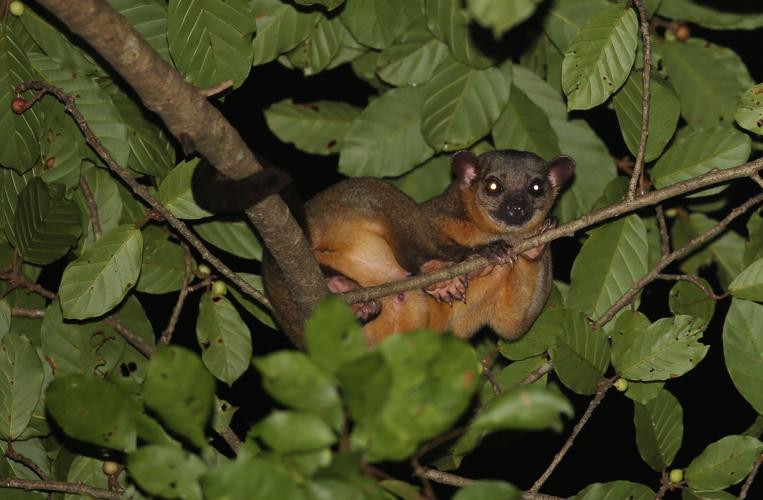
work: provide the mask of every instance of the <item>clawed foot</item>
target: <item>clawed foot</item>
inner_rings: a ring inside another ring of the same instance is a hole
[[[424,291],[430,295],[439,302],[445,302],[452,305],[453,301],[462,301],[466,304],[466,291],[468,284],[466,276],[462,275],[454,278],[436,283],[425,288]],[[422,265],[420,271],[425,273],[441,269],[450,266],[454,262],[435,260],[430,260]]]
[[[492,265],[504,265],[508,264],[513,267],[518,259],[518,255],[514,251],[507,241],[503,240],[498,240],[482,247],[477,253],[486,258]]]
[[[381,304],[375,300],[370,301],[352,304],[351,307],[357,319],[363,323],[366,323],[373,319],[381,313]],[[360,285],[355,281],[343,275],[337,275],[326,277],[326,285],[332,293],[341,293],[355,289],[360,288]]]
[[[532,261],[538,260],[542,255],[545,250],[546,246],[545,244],[538,247],[532,248],[522,253],[522,257]],[[549,230],[557,227],[558,222],[556,218],[551,217],[544,220],[537,234],[541,234]]]

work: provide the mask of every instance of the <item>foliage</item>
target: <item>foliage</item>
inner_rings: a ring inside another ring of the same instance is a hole
[[[580,251],[571,252],[545,309],[526,337],[516,342],[468,341],[425,330],[391,337],[370,350],[349,308],[333,297],[321,304],[306,327],[305,350],[258,350],[274,324],[263,306],[228,281],[201,273],[196,263],[205,258],[182,245],[177,234],[107,168],[59,102],[48,95],[19,115],[10,110],[16,84],[32,79],[50,82],[74,97],[79,110],[110,154],[207,244],[228,254],[237,267],[250,272],[264,251],[251,226],[241,218],[215,216],[196,205],[189,182],[198,162],[175,154],[181,147],[93,50],[37,4],[8,13],[9,0],[0,0],[0,371],[0,479],[49,480],[124,491],[125,498],[419,498],[427,489],[380,472],[389,462],[412,461],[416,475],[423,475],[419,462],[454,470],[496,431],[562,431],[575,414],[570,400],[595,393],[598,403],[618,376],[634,409],[633,448],[655,472],[685,465],[685,498],[719,498],[748,475],[763,451],[758,425],[745,434],[724,426],[707,433],[705,450],[676,464],[684,439],[684,409],[670,386],[713,354],[724,357],[727,371],[712,376],[730,380],[753,415],[763,413],[763,217],[755,213],[671,264],[670,272],[686,274],[669,290],[648,284],[613,321],[593,327],[662,258],[660,225],[651,208],[627,214],[575,235]],[[449,154],[460,148],[529,150],[548,158],[564,152],[577,160],[577,175],[557,201],[555,213],[564,223],[623,199],[628,181],[617,172],[611,150],[638,154],[642,123],[643,47],[637,10],[626,0],[108,0],[163,58],[202,89],[230,79],[234,91],[266,65],[281,65],[307,77],[345,66],[347,88],[367,85],[373,92],[365,106],[339,100],[277,100],[261,111],[275,136],[305,153],[328,156],[342,175],[386,177],[418,201],[438,194],[449,182]],[[645,149],[647,185],[659,188],[746,162],[763,147],[763,84],[754,82],[738,48],[713,44],[714,30],[751,30],[763,27],[763,7],[754,2],[644,0],[653,22],[649,137]],[[713,228],[750,191],[723,184],[666,202],[666,245],[677,250]],[[618,481],[604,482],[582,467],[588,485],[573,498],[652,498],[669,487],[657,474],[650,486],[629,481],[627,468]],[[456,498],[520,498],[521,492],[507,481],[476,481],[458,491]],[[263,404],[249,384],[256,378],[276,409],[260,408],[255,422],[236,417],[237,404]],[[106,459],[126,466],[107,478],[100,468]],[[718,307],[711,288],[720,286],[733,295]],[[175,304],[183,320],[161,329]],[[241,272],[243,281],[261,290],[260,276]],[[40,493],[3,490],[11,498],[41,497]],[[722,345],[710,347],[704,336],[718,336],[722,324]],[[234,454],[213,437],[216,431],[238,451]],[[524,485],[531,478],[508,476],[502,479]],[[173,335],[182,346],[157,344]],[[202,298],[185,302],[186,293],[199,291]],[[237,445],[231,428],[246,438]]]

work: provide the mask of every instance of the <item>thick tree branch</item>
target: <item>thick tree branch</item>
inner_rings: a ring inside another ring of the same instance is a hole
[[[634,166],[632,175],[629,184],[627,199],[631,200],[635,198],[637,194],[641,194],[644,190],[643,181],[643,174],[644,160],[648,135],[650,104],[651,56],[651,41],[649,31],[649,21],[647,13],[642,0],[632,0],[638,12],[640,20],[640,30],[642,38],[643,48],[642,93],[642,119],[640,141]]]
[[[81,36],[117,71],[138,94],[146,107],[158,114],[175,137],[190,139],[197,151],[224,174],[232,179],[242,179],[258,171],[262,168],[237,132],[197,89],[187,84],[179,73],[162,59],[125,19],[115,11],[103,0],[39,0],[40,4],[47,8],[73,32]],[[271,196],[246,211],[282,270],[301,319],[305,320],[314,307],[327,292],[325,283],[306,238],[279,196]]]
[[[736,179],[755,176],[763,167],[763,157],[733,168],[720,170],[716,169],[697,177],[676,183],[661,189],[651,191],[632,200],[625,200],[589,213],[556,228],[530,238],[514,246],[514,250],[519,254],[531,248],[537,247],[562,237],[571,236],[577,232],[607,220],[636,211],[642,208],[658,204],[668,199],[683,195],[706,187]],[[373,287],[355,290],[341,294],[342,298],[349,303],[365,302],[409,290],[424,288],[432,284],[476,271],[491,264],[486,258],[477,255],[473,255],[461,263],[429,273],[418,275],[411,278]]]

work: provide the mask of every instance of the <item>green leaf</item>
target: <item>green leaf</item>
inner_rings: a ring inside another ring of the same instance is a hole
[[[562,66],[562,86],[568,98],[568,110],[589,109],[602,103],[624,83],[629,74],[634,61],[638,42],[638,19],[632,8],[619,3],[610,5],[591,17],[573,39],[566,51]]]
[[[496,68],[477,70],[447,57],[437,68],[432,78],[423,88],[425,99],[421,115],[422,122],[421,129],[427,142],[439,151],[453,151],[470,145],[486,135],[499,116],[508,101],[511,81],[507,74]]]
[[[290,471],[285,465],[260,458],[253,458],[248,460],[226,461],[214,468],[202,478],[202,488],[206,498],[215,499],[242,500],[250,500],[254,498],[267,500],[286,499],[294,499],[299,500],[303,498],[302,492],[295,483],[295,479]]]
[[[222,399],[215,397],[215,406],[211,425],[216,432],[221,433],[230,426],[232,420],[239,408]]]
[[[512,360],[522,360],[545,352],[554,342],[556,338],[563,330],[565,322],[565,315],[561,295],[557,287],[553,286],[545,307],[528,332],[518,340],[509,342],[501,340],[498,345],[502,356]]]
[[[290,351],[279,351],[266,356],[255,358],[253,364],[262,375],[264,388],[274,399],[290,408],[311,412],[321,417],[336,431],[340,431],[344,421],[341,401],[336,388],[330,378],[305,353]]]
[[[199,162],[198,157],[190,160],[181,162],[170,171],[162,181],[159,187],[157,195],[158,200],[178,218],[189,220],[195,220],[211,216],[213,214],[198,206],[193,196],[191,185],[191,180],[193,173]]]
[[[68,193],[79,186],[82,161],[80,150],[85,140],[71,118],[54,113],[46,113],[43,128],[45,132],[41,139],[41,164],[34,170],[40,178],[48,184],[57,182],[65,185]]]
[[[670,82],[681,102],[681,113],[688,123],[695,128],[710,128],[719,125],[732,126],[739,97],[753,84],[746,67],[738,55],[729,49],[715,45],[700,39],[692,38],[685,42],[667,41],[663,44],[663,62]]]
[[[260,322],[272,329],[277,329],[275,324],[270,314],[260,306],[259,302],[257,302],[248,295],[245,295],[237,289],[233,283],[226,281],[228,285],[228,291],[233,299]],[[237,273],[240,278],[259,291],[264,293],[264,290],[261,277],[253,274],[245,273]]]
[[[36,177],[31,179],[25,189],[19,193],[18,202],[14,216],[14,231],[18,248],[25,260],[32,263],[42,265],[50,264],[66,254],[77,241],[81,233],[80,212],[76,204],[65,198],[64,187],[58,184],[48,186],[40,178]]]
[[[420,6],[418,2],[412,2],[408,0],[347,0],[339,16],[341,20],[355,39],[362,44],[377,49],[383,49],[388,47],[404,33],[411,20],[421,16]]]
[[[448,54],[448,47],[433,35],[427,27],[425,19],[421,18],[413,22],[403,34],[398,42],[388,47],[379,54],[377,75],[387,83],[397,86],[416,86],[423,85],[431,79],[437,67]]]
[[[170,430],[186,438],[197,447],[205,448],[207,444],[204,434],[204,429],[212,413],[214,402],[215,381],[198,357],[190,351],[180,347],[173,346],[158,348],[150,361],[144,385],[144,404],[156,413]]]
[[[30,69],[30,63],[26,53],[19,44],[15,34],[5,22],[0,26],[0,110],[0,137],[3,137],[3,145],[0,149],[0,164],[21,173],[31,168],[38,157],[40,152],[39,139],[42,131],[40,123],[42,118],[34,105],[21,115],[10,111],[11,103],[16,96],[14,87],[24,81],[35,79]]]
[[[359,108],[340,101],[317,101],[306,103],[297,103],[290,99],[285,99],[272,105],[264,112],[268,126],[279,139],[284,142],[293,143],[299,150],[314,154],[327,155],[336,153],[341,149],[344,137],[356,117],[360,112]]]
[[[763,449],[763,444],[758,439],[748,436],[731,435],[723,438],[707,446],[705,450],[690,463],[685,472],[685,477],[690,487],[694,490],[700,491],[707,490],[720,490],[742,481],[748,475]]]
[[[191,500],[202,500],[202,495],[199,480],[207,471],[207,467],[199,457],[175,446],[161,445],[148,445],[140,448],[128,456],[127,465],[130,475],[146,492],[165,498],[179,498]]]
[[[493,368],[493,378],[501,393],[517,387],[532,372],[547,363],[547,357],[538,355],[531,358],[513,362],[496,372]],[[480,401],[484,404],[489,402],[497,397],[494,391],[493,385],[490,380],[485,380],[480,391]],[[544,375],[531,384],[533,386],[546,387],[547,375]]]
[[[491,29],[495,38],[498,38],[511,28],[521,23],[530,17],[536,10],[541,2],[541,0],[517,0],[510,2],[506,2],[502,0],[467,0],[467,12],[481,25]]]
[[[763,301],[763,259],[759,259],[744,269],[729,285],[729,292],[734,296],[742,299],[746,299],[758,301]]]
[[[417,202],[421,203],[438,195],[444,192],[446,188],[450,185],[452,178],[451,171],[450,158],[445,155],[438,155],[429,159],[422,165],[416,168],[403,176],[391,181],[398,188]]]
[[[601,331],[592,331],[587,319],[583,313],[568,311],[563,332],[557,338],[556,342],[549,350],[549,354],[553,363],[555,371],[563,384],[578,394],[594,394],[599,380],[609,365],[610,350],[607,338]]]
[[[657,397],[645,404],[634,403],[634,424],[636,431],[636,441],[641,457],[650,467],[659,472],[671,465],[681,445],[683,434],[683,411],[679,402],[668,390],[661,390]]]
[[[42,363],[35,349],[26,337],[15,332],[1,337],[0,344],[0,438],[11,441],[17,439],[29,424],[34,411],[42,396],[44,373]],[[7,303],[3,301],[7,309]]]
[[[571,284],[568,299],[567,308],[582,311],[593,317],[598,318],[622,295],[628,290],[633,283],[647,273],[648,245],[644,223],[637,215],[631,215],[606,224],[593,230],[576,258],[571,271]]]
[[[746,162],[750,155],[751,147],[751,142],[749,137],[743,133],[733,129],[714,129],[710,130],[697,130],[678,139],[657,162],[652,170],[651,175],[656,187],[660,188],[694,177],[704,174],[713,169],[721,169],[730,168]],[[692,196],[714,194],[721,190],[718,187],[696,193]]]
[[[763,14],[749,9],[758,7],[757,2],[753,1],[745,2],[736,2],[684,0],[669,0],[662,3],[659,8],[658,14],[670,18],[683,20],[709,28],[721,30],[736,29],[756,29],[763,26]]]
[[[95,487],[104,489],[108,488],[108,477],[103,472],[103,460],[80,455],[72,455],[67,459],[72,462],[67,465],[69,470],[62,470],[66,476],[59,478],[75,484],[87,484]],[[67,456],[63,453],[65,449],[61,449],[61,455]],[[54,470],[57,464],[57,460],[54,464]],[[70,500],[71,496],[65,499]]]
[[[315,308],[305,326],[305,342],[307,351],[313,361],[327,373],[333,375],[345,364],[359,358],[368,351],[362,329],[349,306],[337,297],[330,295]]]
[[[249,74],[252,62],[252,34],[256,29],[251,9],[245,0],[170,0],[168,9],[167,34],[169,49],[175,64],[191,84],[204,88],[232,79],[234,87],[240,86]]]
[[[534,103],[524,92],[515,86],[510,91],[509,101],[493,127],[492,134],[496,148],[524,150],[533,152],[544,158],[551,158],[559,154],[558,138],[550,123],[545,111]]]
[[[747,224],[748,240],[745,245],[743,259],[743,266],[748,266],[757,260],[763,258],[763,214],[757,212],[753,212],[748,220]]]
[[[657,76],[652,76],[651,81],[648,136],[644,161],[648,162],[652,161],[660,156],[675,132],[680,113],[680,105],[678,99],[672,89]],[[640,71],[634,71],[623,86],[614,96],[614,106],[623,136],[627,146],[632,155],[636,156],[639,147],[642,121],[642,109],[643,81]]]
[[[132,26],[167,63],[171,61],[167,38],[167,8],[165,3],[152,0],[107,0],[111,7],[125,17]]]
[[[130,225],[122,225],[105,234],[78,258],[69,264],[64,271],[59,292],[64,317],[70,319],[84,319],[101,315],[109,311],[120,302],[137,281],[139,275],[143,242],[141,232]]]
[[[81,174],[87,183],[97,207],[97,216],[103,233],[108,233],[119,225],[122,214],[123,204],[119,196],[119,185],[107,170],[89,165],[81,169]],[[84,235],[79,242],[77,253],[85,250],[91,246],[96,239],[93,231],[92,218],[87,199],[80,188],[75,192],[74,200],[79,207],[79,212]]]
[[[29,58],[31,67],[38,73],[41,78],[61,88],[68,94],[74,97],[76,105],[92,130],[117,163],[121,165],[127,165],[130,152],[128,137],[128,130],[114,104],[106,91],[101,88],[94,79],[86,76],[86,72],[72,69],[55,59],[36,53],[30,53]]]
[[[595,483],[588,486],[576,495],[570,498],[570,500],[600,500],[617,499],[640,500],[649,500],[655,498],[655,493],[648,487],[638,483],[634,483],[627,481],[616,481],[607,483]]]
[[[326,10],[330,11],[343,4],[346,0],[294,0],[297,4],[309,6],[314,5],[320,5],[325,6]]]
[[[716,301],[708,297],[703,290],[694,284],[687,281],[678,281],[671,289],[669,293],[669,306],[672,313],[676,315],[684,314],[699,318],[709,324],[715,311]],[[707,290],[711,291],[712,287],[707,281],[702,278],[698,278]]]
[[[749,88],[742,96],[738,104],[734,117],[737,123],[743,128],[759,135],[763,135],[763,83]]]
[[[645,404],[658,396],[665,385],[664,381],[643,382],[635,381],[629,381],[628,388],[625,395],[636,403]]]
[[[69,374],[54,379],[48,387],[45,398],[47,410],[66,434],[72,437],[96,445],[127,452],[134,451],[136,444],[136,425],[134,419],[134,408],[127,395],[116,385],[110,381],[78,374]]]
[[[185,255],[179,244],[168,240],[168,231],[155,226],[145,226],[143,230],[143,249],[140,276],[136,285],[136,291],[153,294],[162,294],[180,290],[183,284],[183,279],[186,272],[185,265]],[[192,260],[192,270],[196,267]],[[189,279],[194,279],[192,274]]]
[[[45,357],[55,368],[57,374],[81,373],[87,375],[104,377],[111,373],[116,366],[125,348],[125,343],[113,328],[102,323],[93,321],[85,323],[73,322],[64,322],[59,304],[53,303],[46,308],[40,335],[42,350]]]
[[[345,136],[339,159],[339,171],[349,176],[395,176],[405,173],[432,156],[433,150],[425,141],[422,135],[422,117],[421,113],[424,96],[421,88],[405,87],[391,90],[376,99],[356,117]]]
[[[543,29],[556,48],[563,53],[568,47],[573,39],[587,21],[594,15],[609,5],[606,0],[553,0],[548,7],[548,13],[543,19]]]
[[[648,381],[665,380],[681,376],[696,366],[705,356],[709,347],[698,342],[708,325],[704,320],[683,315],[670,318],[663,318],[650,325],[645,331],[616,332],[613,336],[612,363],[620,375],[630,380]]]
[[[520,500],[522,496],[521,492],[515,487],[509,483],[503,481],[489,480],[481,480],[473,482],[467,486],[458,490],[452,500]]]
[[[15,226],[15,214],[18,204],[18,194],[23,191],[30,181],[36,176],[32,169],[21,175],[9,168],[0,168],[0,220],[2,224],[4,232],[4,238],[0,238],[8,241],[14,246],[16,245]]]
[[[258,423],[253,430],[270,449],[278,453],[290,453],[316,450],[334,444],[338,439],[328,424],[320,416],[305,413],[290,411],[275,411]]]
[[[305,40],[301,42],[287,54],[289,63],[294,67],[301,69],[305,76],[314,75],[328,68],[331,62],[338,56],[345,38],[350,36],[347,30],[338,17],[335,16],[331,18],[321,16],[318,23]]]
[[[257,32],[253,41],[253,65],[260,65],[274,60],[281,54],[293,49],[309,35],[322,16],[316,11],[308,11],[298,10],[292,5],[279,0],[259,0],[252,3],[253,15],[256,21]]]
[[[493,431],[506,429],[539,430],[550,428],[560,431],[562,427],[560,413],[571,418],[574,414],[572,406],[562,394],[554,390],[534,385],[519,387],[503,392],[485,406],[471,425],[476,429],[488,431]]]
[[[196,336],[202,351],[202,358],[209,371],[218,379],[230,385],[244,373],[249,365],[252,353],[252,345],[251,334],[235,308],[226,298],[207,292],[202,296],[196,328]]]
[[[428,26],[432,33],[449,47],[451,55],[459,62],[478,69],[488,68],[491,64],[491,60],[482,53],[472,37],[466,14],[461,8],[460,2],[449,0],[424,0],[424,5]]]
[[[12,319],[11,307],[6,299],[0,299],[0,339],[2,339],[10,330]]]
[[[220,221],[216,220],[194,224],[193,228],[204,240],[221,249],[243,259],[262,260],[262,247],[250,224],[249,224],[242,218],[238,220],[230,220]]]
[[[386,459],[398,460],[411,455],[422,442],[439,434],[450,427],[467,407],[472,395],[477,388],[477,375],[479,367],[474,350],[463,340],[426,331],[390,336],[378,345],[375,351],[344,365],[339,372],[340,386],[345,396],[348,411],[356,421],[350,440],[372,461]]]
[[[743,300],[733,299],[723,327],[723,344],[725,364],[731,378],[736,388],[758,413],[763,412],[763,332],[760,327],[763,316],[763,305]]]

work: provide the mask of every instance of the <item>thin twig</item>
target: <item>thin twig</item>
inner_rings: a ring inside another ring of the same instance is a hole
[[[517,385],[518,386],[528,385],[538,380],[548,373],[553,370],[553,365],[552,361],[548,360],[541,365],[530,372],[524,379],[520,381]]]
[[[79,181],[79,185],[87,204],[90,216],[90,220],[93,232],[93,236],[95,240],[100,239],[102,232],[98,212],[98,208],[91,189],[84,175],[81,175]]]
[[[422,467],[419,461],[419,456],[415,455],[410,458],[410,463],[413,469],[415,475],[419,478],[423,488],[424,492],[424,496],[429,500],[436,500],[436,496],[434,492],[433,488],[429,479],[424,473],[424,467]]]
[[[427,467],[421,467],[420,474],[430,480],[442,484],[462,488],[469,486],[474,483],[473,479]],[[561,497],[534,492],[531,490],[521,492],[523,500],[563,500]]]
[[[648,135],[649,122],[650,102],[651,58],[651,41],[649,31],[649,22],[648,15],[644,6],[642,0],[632,0],[638,11],[640,19],[640,29],[644,51],[642,77],[642,120],[640,141],[626,199],[631,200],[635,198],[637,193],[642,194],[644,189],[643,182],[643,174],[644,160]]]
[[[618,377],[611,378],[603,378],[599,381],[596,393],[594,397],[589,404],[586,410],[574,427],[571,434],[560,450],[555,456],[547,468],[539,478],[533,485],[529,491],[537,493],[550,476],[572,446],[576,438],[589,420],[594,411],[599,405],[610,388]]]
[[[170,343],[172,338],[173,333],[180,316],[184,303],[189,292],[188,287],[190,281],[193,274],[193,259],[190,250],[185,242],[181,241],[180,245],[184,253],[185,263],[185,270],[182,285],[176,303],[174,307],[169,321],[166,327],[160,336],[159,343],[166,345]]]
[[[529,249],[541,246],[561,237],[571,236],[579,231],[600,223],[638,210],[645,207],[655,205],[668,199],[717,184],[740,178],[750,177],[763,168],[763,158],[759,158],[742,165],[724,170],[714,169],[700,176],[673,184],[664,188],[648,192],[632,200],[626,200],[594,211],[569,222],[518,243],[513,248],[518,255]],[[392,282],[377,286],[354,290],[342,293],[341,297],[348,303],[365,302],[378,299],[389,295],[421,288],[462,275],[472,273],[480,269],[494,264],[484,257],[476,255],[472,255],[464,261],[449,267],[403,280]]]
[[[28,457],[18,452],[14,449],[10,440],[8,440],[5,452],[6,457],[25,466],[30,469],[41,479],[46,481],[50,478],[41,467]]]
[[[45,311],[41,309],[28,309],[15,306],[11,308],[11,315],[14,316],[27,318],[32,319],[40,319],[44,318]]]
[[[686,281],[691,283],[698,287],[708,298],[715,301],[719,301],[727,298],[730,294],[726,292],[720,295],[714,293],[714,291],[703,284],[699,277],[687,274],[657,274],[656,279],[671,281]]]
[[[133,331],[125,325],[114,315],[113,315],[101,320],[106,324],[112,326],[116,332],[122,336],[128,343],[134,347],[146,357],[150,358],[155,350],[155,346],[144,339],[140,335]]]
[[[157,212],[192,246],[198,251],[200,255],[223,275],[239,287],[242,291],[269,308],[269,302],[264,295],[242,279],[209,251],[203,243],[192,231],[153,196],[149,192],[146,187],[136,181],[128,170],[118,165],[111,155],[94,133],[76,105],[74,98],[66,93],[60,88],[43,81],[26,81],[16,87],[17,94],[30,89],[35,89],[51,94],[64,103],[66,111],[70,113],[85,136],[87,142],[107,165],[131,190],[148,204]]]
[[[670,488],[671,488],[672,484],[667,473],[664,469],[661,474],[660,487],[656,493],[655,500],[661,500]]]
[[[740,491],[738,498],[739,500],[743,500],[746,498],[750,488],[755,479],[760,467],[763,462],[763,455],[760,455],[756,461],[752,469],[744,483]]]
[[[501,387],[492,371],[492,365],[499,351],[497,346],[490,354],[484,358],[480,360],[484,375],[488,380],[491,386],[493,392],[496,396],[501,394]]]
[[[221,431],[218,434],[223,438],[235,455],[238,455],[242,444],[240,439],[230,427],[226,427]]]
[[[670,251],[670,239],[665,213],[662,205],[660,204],[655,206],[656,216],[660,233],[661,249],[661,256],[669,255]]]
[[[751,176],[752,180],[756,182],[762,189],[763,187],[763,177],[761,177],[759,173],[757,173]]]
[[[733,220],[746,212],[752,207],[763,202],[763,193],[761,193],[732,210],[729,214],[707,231],[689,241],[686,245],[661,258],[647,274],[633,284],[593,325],[594,329],[599,328],[608,322],[624,307],[629,304],[644,287],[656,279],[663,269],[673,262],[682,258],[712,239],[729,225]]]
[[[110,500],[118,500],[122,498],[121,492],[107,490],[80,483],[71,483],[59,481],[43,480],[32,480],[13,478],[0,475],[0,487],[19,489],[30,491],[48,491],[66,493],[76,495],[88,495],[94,498]]]
[[[57,301],[58,297],[55,293],[30,280],[15,266],[11,266],[11,268],[0,272],[0,281],[9,281],[13,288],[22,288],[52,301]],[[7,294],[12,290],[8,290]]]

